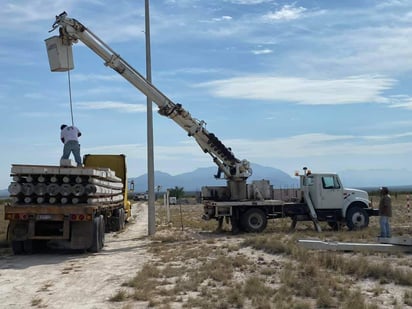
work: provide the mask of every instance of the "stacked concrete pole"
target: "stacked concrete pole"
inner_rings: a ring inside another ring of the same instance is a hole
[[[83,168],[29,165],[12,165],[11,174],[13,180],[9,186],[9,192],[15,204],[60,204],[64,205],[71,204],[118,204],[123,201],[123,184],[121,179],[115,176],[115,173],[109,169]]]

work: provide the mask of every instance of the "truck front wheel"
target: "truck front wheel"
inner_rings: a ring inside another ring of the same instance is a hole
[[[265,213],[261,209],[253,208],[246,211],[246,212],[241,215],[240,221],[242,230],[246,231],[247,232],[259,233],[263,231],[266,227],[267,225],[267,218]]]
[[[369,223],[369,217],[365,210],[362,207],[358,206],[352,206],[347,212],[346,218],[346,222],[349,230],[362,229],[367,227]]]

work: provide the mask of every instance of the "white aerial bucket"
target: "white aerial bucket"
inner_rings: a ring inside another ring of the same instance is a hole
[[[72,47],[71,45],[63,45],[61,38],[58,36],[53,36],[45,40],[48,56],[50,68],[51,72],[62,72],[74,69]]]

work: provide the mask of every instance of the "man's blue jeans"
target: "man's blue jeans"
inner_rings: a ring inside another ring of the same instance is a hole
[[[381,237],[387,237],[387,238],[391,237],[391,234],[389,222],[389,217],[387,216],[380,216],[380,223]]]
[[[69,159],[70,153],[73,153],[75,160],[78,166],[82,166],[82,162],[80,154],[80,144],[76,141],[68,141],[68,142],[64,144],[63,155],[61,158],[62,159]]]

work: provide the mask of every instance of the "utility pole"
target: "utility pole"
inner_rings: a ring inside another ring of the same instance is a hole
[[[152,235],[156,232],[155,219],[155,204],[154,181],[154,168],[153,125],[153,121],[152,102],[147,96],[147,154],[148,162],[147,160],[148,180],[148,234]],[[150,23],[149,4],[149,0],[145,0],[145,27],[146,49],[146,78],[148,82],[152,83],[151,72],[151,60],[150,37]]]

